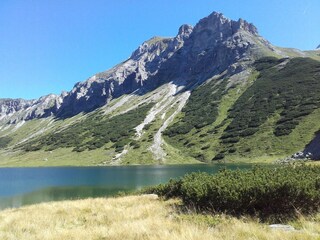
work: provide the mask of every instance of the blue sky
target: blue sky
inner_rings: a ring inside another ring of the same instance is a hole
[[[180,25],[187,23],[194,25],[202,18],[214,11],[222,12],[226,17],[233,19],[243,18],[255,24],[260,34],[274,44],[280,46],[293,47],[305,50],[313,49],[320,44],[320,0],[220,0],[96,0],[0,0],[0,98],[36,98],[51,93],[59,94],[63,90],[70,90],[76,82],[85,80],[96,73],[106,70],[129,57],[132,52],[144,41],[154,36],[175,36]]]

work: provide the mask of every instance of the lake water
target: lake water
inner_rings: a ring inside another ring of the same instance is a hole
[[[249,169],[252,165],[246,164],[218,164],[210,165],[197,165],[142,166],[93,167],[59,167],[37,168],[0,168],[0,209],[15,207],[43,202],[85,198],[92,197],[114,196],[120,192],[127,192],[140,189],[144,187],[166,182],[171,178],[177,178],[181,177],[187,173],[202,171],[202,172],[215,173],[221,168],[236,169]]]

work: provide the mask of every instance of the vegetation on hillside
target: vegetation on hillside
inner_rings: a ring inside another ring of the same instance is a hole
[[[292,59],[284,66],[275,66],[287,60],[285,59],[278,59],[269,57],[258,60],[255,64],[256,69],[260,71],[260,75],[256,81],[237,101],[230,111],[229,116],[232,120],[222,137],[222,142],[227,143],[231,143],[240,137],[246,137],[252,135],[257,132],[260,126],[273,114],[277,111],[280,111],[281,118],[277,122],[274,131],[275,136],[289,135],[298,124],[301,118],[310,114],[316,109],[320,107],[320,62],[311,59],[299,58]]]
[[[184,114],[180,121],[171,125],[165,133],[170,144],[182,150],[186,150],[196,158],[202,161],[221,160],[229,156],[247,158],[251,156],[272,155],[279,154],[279,157],[292,154],[303,149],[311,140],[314,133],[319,130],[314,122],[312,130],[310,127],[311,121],[305,120],[320,108],[320,62],[309,58],[278,59],[273,57],[265,57],[256,61],[253,66],[258,73],[255,81],[249,81],[247,89],[241,85],[233,86],[242,95],[233,94],[234,101],[227,110],[225,116],[220,116],[218,110],[224,103],[224,96],[229,95],[233,90],[226,90],[226,81],[218,82],[212,81],[201,86],[193,91],[183,111]],[[302,122],[305,130],[299,129],[297,133],[293,133]],[[276,144],[265,144],[266,139]],[[310,129],[309,135],[305,136]]]
[[[6,137],[0,137],[0,149],[3,148],[7,147],[8,145],[12,140],[12,138],[8,136],[4,136]]]
[[[113,147],[118,152],[122,151],[125,145],[130,144],[133,148],[137,148],[140,146],[131,138],[134,136],[135,132],[134,128],[142,122],[148,111],[152,106],[152,103],[147,105],[144,105],[125,113],[108,118],[109,117],[97,113],[89,116],[83,120],[58,131],[50,133],[40,138],[23,145],[23,149],[26,151],[36,151],[41,149],[52,150],[59,148],[73,148],[74,151],[80,152],[86,150],[92,150],[103,147],[106,144],[111,142]]]
[[[225,78],[224,80],[214,81],[204,84],[195,89],[192,93],[186,105],[182,110],[183,116],[179,121],[175,123],[166,130],[164,134],[170,137],[173,137],[177,135],[185,134],[189,132],[194,128],[199,129],[211,124],[215,121],[218,115],[218,107],[223,94],[225,94],[227,81]]]
[[[247,215],[258,216],[264,219],[283,219],[295,216],[297,212],[305,214],[316,213],[320,208],[320,167],[302,166],[297,167],[255,168],[250,170],[240,171],[222,170],[218,174],[198,173],[189,174],[178,180],[172,180],[168,183],[151,188],[145,191],[155,193],[168,198],[179,197],[187,207],[203,211],[226,213],[238,216],[241,215]]]

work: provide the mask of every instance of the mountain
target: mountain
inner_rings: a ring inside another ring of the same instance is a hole
[[[315,51],[305,51],[276,47],[259,35],[256,27],[244,20],[233,21],[220,14],[215,12],[200,20],[195,26],[182,25],[175,37],[169,38],[154,37],[140,45],[127,60],[104,72],[98,73],[83,82],[77,83],[70,92],[42,97],[37,100],[7,99],[0,100],[0,153],[3,165],[71,165],[181,163],[208,162],[224,159],[228,161],[257,161],[281,158],[300,152],[318,159],[314,140],[320,127],[316,120],[320,113],[320,79],[319,54]],[[307,146],[313,145],[309,153]]]
[[[51,95],[44,96],[36,100],[12,99],[0,99],[0,121],[6,120],[6,124],[14,124],[26,120],[30,120],[35,118],[39,118],[51,116],[55,110],[59,108],[62,102],[62,96],[58,96],[53,94],[49,94]]]

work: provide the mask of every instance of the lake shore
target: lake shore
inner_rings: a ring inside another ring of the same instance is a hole
[[[0,239],[5,240],[22,239],[26,240],[49,239],[75,239],[79,240],[100,239],[221,239],[303,239],[320,239],[320,214],[313,217],[302,217],[290,223],[296,230],[292,231],[274,230],[266,224],[259,223],[258,219],[244,218],[239,219],[223,215],[210,216],[191,213],[182,213],[177,206],[181,203],[177,200],[164,201],[153,195],[143,195],[112,198],[102,198],[68,201],[45,203],[14,209],[0,210]]]
[[[199,164],[192,165],[160,165],[128,166],[72,167],[59,167],[11,168],[0,168],[0,209],[7,207],[17,207],[44,202],[91,198],[116,196],[118,192],[127,192],[137,191],[145,187],[152,186],[167,182],[171,179],[181,178],[186,174],[193,172],[199,172],[217,173],[221,168],[236,169],[248,169],[252,168],[252,164],[217,164],[213,165]]]

